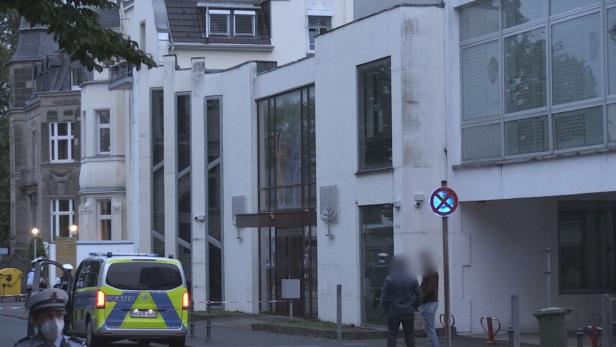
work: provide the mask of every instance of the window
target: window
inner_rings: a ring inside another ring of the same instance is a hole
[[[191,185],[191,121],[190,94],[180,94],[176,96],[176,106],[177,154],[177,177],[176,182],[177,194],[178,236],[177,240],[178,258],[182,263],[188,278],[191,279],[191,266],[192,218]]]
[[[309,51],[314,53],[315,49],[315,40],[316,36],[321,35],[331,30],[332,26],[332,20],[331,16],[308,16],[308,23],[309,45]]]
[[[50,154],[50,162],[69,162],[73,160],[72,155],[72,147],[73,143],[72,126],[72,122],[57,122],[53,123],[50,123],[50,148],[49,146]]]
[[[151,91],[151,124],[152,134],[151,138],[152,158],[152,183],[151,192],[152,214],[152,251],[156,254],[163,256],[165,255],[165,242],[164,238],[165,228],[165,207],[164,164],[164,99],[163,90],[158,89]]]
[[[234,16],[234,31],[236,36],[255,36],[256,28],[256,24],[255,11],[246,11],[236,10],[233,12]]]
[[[595,145],[599,144],[603,142],[603,111],[602,107],[597,107],[593,108],[567,112],[554,115],[554,119],[553,123],[554,129],[554,143],[555,149],[562,149]]]
[[[97,155],[107,155],[111,153],[111,125],[110,110],[100,110],[95,112],[96,116],[96,124],[97,146]]]
[[[361,171],[392,167],[392,136],[391,93],[391,61],[389,57],[381,60],[358,66],[358,85],[359,93],[358,97],[359,121],[359,171]]]
[[[229,36],[230,34],[230,17],[231,11],[227,10],[220,10],[210,9],[208,12],[208,29],[209,35],[216,36],[214,35]]]
[[[461,40],[467,40],[479,36],[499,31],[499,0],[482,0],[476,2],[471,6],[467,6],[461,9]]]
[[[74,224],[74,204],[73,200],[51,200],[51,220],[52,234],[56,237],[69,237],[70,234],[69,227]]]
[[[541,107],[546,105],[546,76],[545,53],[545,29],[538,29],[510,37],[505,40],[505,79],[506,113],[511,113]]]
[[[386,325],[385,315],[380,300],[382,287],[388,272],[388,266],[394,254],[393,219],[393,206],[389,204],[384,205],[366,206],[360,207],[361,229],[361,255],[362,277],[362,289],[363,319],[365,324],[378,325]]]
[[[146,32],[146,23],[147,22],[144,21],[140,22],[140,34],[139,47],[140,49],[145,51],[146,49],[146,41],[147,37]]]
[[[616,104],[610,104],[612,105],[608,105],[608,138],[609,142],[616,142]]]
[[[507,28],[523,24],[544,18],[546,14],[548,1],[526,0],[503,0],[502,4],[503,6],[503,17],[504,27]]]
[[[313,208],[317,205],[313,203],[315,193],[312,187],[316,178],[312,169],[313,165],[315,145],[314,136],[314,87],[309,87],[296,90],[266,99],[260,100],[258,104],[259,120],[259,159],[260,207],[261,211],[273,211]]]
[[[77,90],[81,89],[80,86],[85,80],[84,78],[84,74],[82,70],[78,68],[74,68],[70,70],[70,78],[71,90]]]
[[[498,41],[494,41],[476,46],[462,49],[462,93],[463,121],[468,121],[486,118],[497,117],[500,113],[501,98],[500,95],[500,58]]]
[[[553,25],[552,39],[553,103],[559,104],[599,97],[601,81],[600,69],[600,35],[599,31],[600,17],[598,13]]]
[[[600,293],[613,292],[616,288],[616,258],[614,250],[616,245],[616,231],[614,221],[616,209],[608,203],[601,202],[572,202],[561,203],[558,214],[560,291],[563,294],[586,293]]]
[[[223,297],[222,268],[222,243],[223,239],[222,210],[221,151],[221,123],[222,103],[220,97],[207,97],[206,103],[207,143],[208,163],[207,167],[208,177],[207,185],[208,199],[207,221],[209,238],[208,259],[208,299],[214,301],[222,301]]]
[[[170,290],[180,287],[183,283],[181,274],[178,267],[173,264],[167,264],[160,262],[143,262],[134,261],[125,263],[117,263],[110,265],[106,275],[106,282],[108,285],[121,290]]]
[[[84,281],[85,282],[84,286],[87,288],[94,287],[98,286],[100,271],[101,264],[97,261],[90,261],[86,267],[84,268],[86,269]]]
[[[600,3],[601,0],[551,0],[551,14],[556,14],[571,10],[585,5],[596,4]]]
[[[608,39],[608,60],[609,78],[608,76],[609,84],[609,94],[616,94],[616,8],[613,8],[608,11],[607,21],[608,25],[607,29]]]
[[[460,7],[460,76],[462,161],[490,161],[512,159],[522,156],[554,155],[556,151],[571,151],[587,148],[607,147],[612,138],[611,108],[602,105],[615,103],[612,94],[616,94],[616,36],[616,8],[606,8],[600,0],[554,0],[548,1],[526,0],[478,0]],[[607,125],[607,142],[605,135]]]
[[[103,199],[98,201],[98,214],[99,236],[99,240],[112,240],[112,215],[111,211],[112,203],[110,199]]]

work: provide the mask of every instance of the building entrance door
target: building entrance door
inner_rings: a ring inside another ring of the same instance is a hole
[[[280,299],[284,299],[288,297],[294,297],[295,287],[292,283],[299,280],[299,287],[297,291],[299,298],[293,302],[294,314],[304,315],[301,309],[300,301],[302,300],[303,270],[302,254],[303,252],[303,233],[301,228],[294,228],[290,229],[276,230],[276,271],[277,292],[276,297]],[[289,304],[285,302],[277,303],[276,314],[289,315]],[[283,287],[285,282],[289,283],[285,289]]]

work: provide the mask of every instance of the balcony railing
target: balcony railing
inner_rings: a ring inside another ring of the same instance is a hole
[[[133,69],[132,65],[126,62],[122,62],[110,67],[109,74],[110,81],[109,84],[109,90],[126,90],[132,88],[133,78]]]

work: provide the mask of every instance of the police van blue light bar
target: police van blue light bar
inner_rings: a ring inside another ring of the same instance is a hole
[[[110,258],[116,256],[133,256],[154,257],[158,257],[158,254],[152,253],[143,253],[123,254],[117,254],[112,252],[100,253],[94,252],[89,253],[90,256],[102,256]]]

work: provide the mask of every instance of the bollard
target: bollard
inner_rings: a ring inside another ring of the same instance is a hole
[[[512,343],[512,347],[520,347],[519,321],[519,299],[518,295],[511,295],[511,320],[510,320],[513,331],[513,336],[511,340],[513,344]]]
[[[584,347],[584,335],[585,335],[581,327],[576,330],[576,333],[577,347]]]
[[[211,341],[211,327],[212,329],[211,320],[211,316],[208,315],[206,319],[206,341]]]
[[[193,318],[194,312],[194,301],[191,300],[189,314],[188,320],[189,318],[190,333],[190,337],[193,338],[195,337],[195,331],[194,316]]]
[[[602,334],[602,329],[594,326],[587,326],[586,329],[585,333],[586,335],[589,339],[592,347],[599,347],[599,341]]]
[[[605,294],[601,296],[601,314],[602,328],[604,332],[601,337],[601,345],[607,347],[611,347],[613,342],[612,339],[613,329],[612,331],[614,318],[612,310],[610,306],[611,304],[611,298],[609,294]]]
[[[339,283],[337,286],[337,319],[336,332],[337,340],[341,341],[343,339],[342,330],[342,300],[341,295],[342,297],[342,291],[341,286]]]
[[[513,347],[514,345],[514,339],[515,331],[511,325],[510,325],[508,329],[508,347]]]
[[[496,344],[495,338],[498,333],[500,332],[501,326],[500,320],[490,317],[481,317],[480,324],[485,332],[486,332],[488,336],[488,341],[487,339],[486,344]],[[493,323],[494,321],[498,323],[498,327],[495,331],[494,328]],[[484,319],[487,323],[487,330],[484,324]]]

